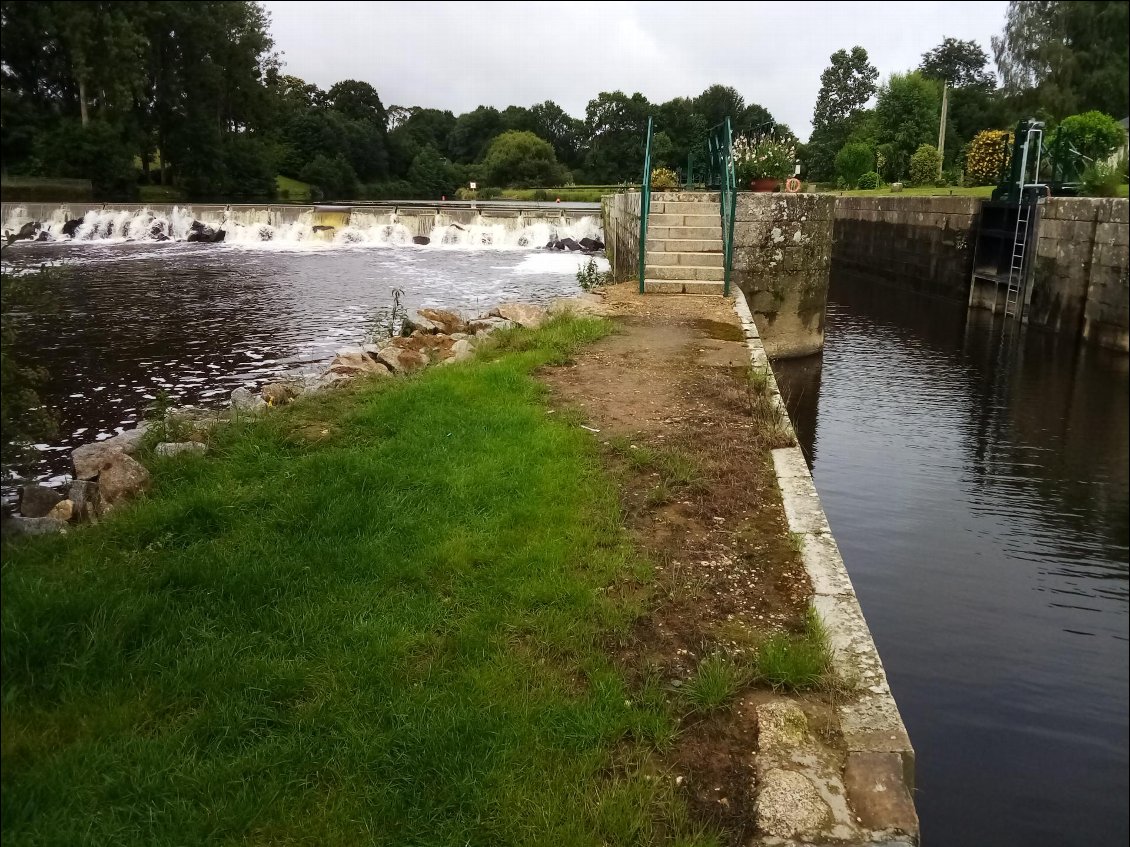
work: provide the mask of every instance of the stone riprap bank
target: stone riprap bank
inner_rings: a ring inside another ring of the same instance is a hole
[[[992,284],[970,291],[981,199],[965,197],[883,197],[835,197],[832,257],[835,272],[977,307],[989,307],[996,293]],[[1130,347],[1130,278],[1128,274],[1128,199],[1052,198],[1039,207],[1028,319],[1028,324],[1079,337],[1102,346],[1126,352]]]

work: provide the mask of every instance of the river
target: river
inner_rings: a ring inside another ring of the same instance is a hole
[[[69,468],[70,449],[137,425],[162,392],[176,405],[222,406],[236,386],[256,387],[282,373],[313,372],[324,366],[338,348],[363,342],[379,322],[386,321],[397,288],[407,309],[436,305],[474,315],[507,301],[542,303],[579,293],[576,270],[591,257],[582,254],[515,247],[451,246],[324,242],[315,240],[212,244],[104,239],[92,241],[18,243],[4,250],[4,270],[20,272],[56,265],[42,280],[51,308],[21,316],[18,347],[21,363],[45,369],[47,379],[38,394],[57,419],[57,435],[43,440],[30,475],[45,482],[62,483]],[[593,260],[605,271],[608,262],[600,255]],[[15,491],[5,484],[5,500]]]
[[[1128,585],[1130,426],[1127,359],[1038,330],[1005,334],[985,314],[858,280],[839,279],[834,271],[828,308],[826,343],[822,356],[774,364],[827,514],[882,657],[917,755],[917,802],[925,845],[1114,845],[1128,842]]]

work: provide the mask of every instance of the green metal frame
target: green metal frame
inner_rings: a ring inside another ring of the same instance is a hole
[[[720,196],[720,214],[723,246],[724,266],[724,295],[729,296],[731,285],[734,225],[736,214],[736,201],[737,191],[735,167],[732,149],[732,134],[731,121],[728,116],[724,122],[716,126],[711,130],[707,140],[708,150],[708,164],[706,188],[718,188]]]
[[[643,174],[641,184],[639,256],[638,267],[639,292],[644,294],[645,286],[645,274],[648,220],[649,214],[651,190],[651,151],[653,128],[653,119],[649,115],[644,148]]]

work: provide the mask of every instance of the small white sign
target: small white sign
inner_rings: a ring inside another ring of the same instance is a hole
[[[477,188],[477,183],[472,181],[472,182],[468,183],[471,190],[476,190]]]

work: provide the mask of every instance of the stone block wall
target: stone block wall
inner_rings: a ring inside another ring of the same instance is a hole
[[[620,282],[638,278],[640,210],[641,206],[641,196],[639,192],[628,192],[602,196],[602,221],[606,252],[614,279]]]
[[[1032,288],[1028,311],[1028,323],[1068,334],[1079,335],[1094,344],[1126,352],[1130,349],[1130,277],[1127,272],[1130,252],[1130,201],[1119,198],[1052,198],[1041,208],[1031,283]]]
[[[738,193],[735,216],[732,284],[743,291],[759,328],[762,342],[768,355],[773,358],[804,356],[818,352],[823,348],[825,311],[831,263],[834,199],[830,194]]]
[[[885,196],[881,197],[835,197],[835,220],[832,253],[837,272],[887,283],[926,295],[966,301],[972,270],[975,230],[981,200],[970,197],[930,197]]]

